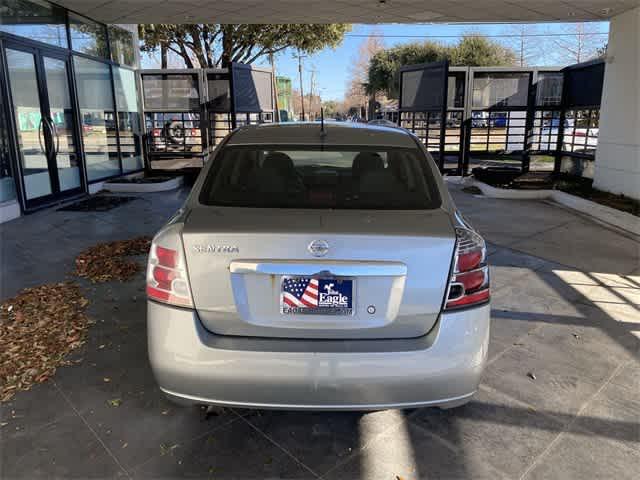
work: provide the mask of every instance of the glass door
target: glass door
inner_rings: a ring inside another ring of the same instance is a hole
[[[69,83],[68,63],[66,60],[43,55],[43,62],[45,77],[48,108],[48,120],[52,133],[53,155],[55,159],[54,165],[57,170],[58,190],[62,192],[77,190],[81,188],[81,175],[78,155],[76,149],[74,119]]]
[[[26,209],[46,203],[66,195],[82,192],[81,172],[76,147],[77,134],[74,124],[74,111],[72,105],[70,87],[69,62],[67,58],[33,48],[19,45],[8,44],[6,48],[7,74],[15,123],[19,154],[19,163]]]

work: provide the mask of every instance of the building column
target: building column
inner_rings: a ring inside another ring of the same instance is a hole
[[[594,187],[598,189],[635,198],[640,200],[640,6],[611,19],[601,107],[599,135],[595,166]]]

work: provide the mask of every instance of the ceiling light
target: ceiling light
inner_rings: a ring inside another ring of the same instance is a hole
[[[574,17],[576,16],[576,12],[572,11],[571,11],[566,14],[570,17]]]
[[[612,9],[608,7],[601,9],[601,14],[604,15],[609,15],[611,13]]]

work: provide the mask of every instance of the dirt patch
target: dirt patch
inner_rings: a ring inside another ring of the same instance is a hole
[[[119,184],[153,184],[166,182],[172,180],[177,177],[165,176],[146,176],[142,177],[122,178],[111,180],[105,183],[108,185],[112,183]]]
[[[127,281],[143,268],[140,263],[127,257],[149,253],[152,237],[142,236],[127,240],[101,243],[84,250],[76,258],[76,275],[88,279],[95,284],[114,280],[119,281]]]
[[[471,194],[479,195],[483,194],[482,193],[481,189],[475,186],[467,186],[462,189],[463,192]]]
[[[577,178],[565,175],[560,175],[555,178],[554,187],[557,189],[576,196],[628,213],[636,216],[640,216],[640,201],[622,195],[618,195],[598,190],[592,187],[593,180],[587,179]]]
[[[53,375],[58,367],[67,363],[64,359],[67,354],[84,343],[84,338],[90,322],[84,312],[89,301],[82,296],[78,284],[70,282],[49,284],[22,290],[17,296],[7,300],[0,305],[0,401],[4,402],[12,398],[17,391],[30,389],[34,384],[43,382]]]

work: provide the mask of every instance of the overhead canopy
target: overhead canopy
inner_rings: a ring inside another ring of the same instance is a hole
[[[111,0],[55,0],[58,4],[106,23],[336,23],[341,22],[358,23],[472,22],[520,22],[604,20],[640,5],[640,0],[406,0],[271,0],[259,2],[255,0]]]

